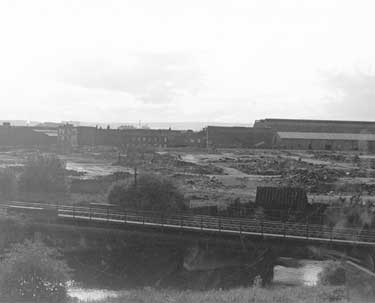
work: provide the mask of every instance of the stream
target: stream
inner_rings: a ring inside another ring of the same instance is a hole
[[[297,267],[286,267],[278,265],[274,267],[274,278],[272,283],[276,285],[299,286],[315,286],[319,280],[319,273],[324,269],[324,261],[306,260],[298,260],[299,266]],[[127,293],[127,290],[111,290],[103,288],[86,288],[82,286],[71,284],[68,289],[69,296],[76,298],[84,302],[88,300],[92,301],[101,300],[108,298],[115,298]]]

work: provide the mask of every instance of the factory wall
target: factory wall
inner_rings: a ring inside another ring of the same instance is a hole
[[[208,132],[208,137],[209,145],[216,148],[271,148],[274,135],[274,131],[266,129],[257,129],[249,127],[224,127],[208,126],[204,132]]]
[[[78,146],[95,146],[96,144],[96,135],[97,129],[94,127],[77,127],[77,142]]]
[[[199,148],[202,147],[206,147],[206,133],[202,131],[198,132],[195,132],[191,130],[183,131],[181,131],[169,130],[167,134],[168,138],[168,147],[195,147]]]
[[[58,131],[44,128],[21,127],[9,126],[0,126],[0,146],[21,146],[26,147],[41,146],[45,146],[57,144],[57,132]],[[52,133],[56,131],[56,135],[48,135],[48,133]]]
[[[348,151],[352,150],[354,151],[358,150],[367,151],[371,151],[371,146],[375,146],[373,142],[366,142],[350,140],[322,140],[300,139],[285,139],[275,138],[274,148],[286,149],[313,150],[337,150],[335,151],[346,150]]]
[[[140,129],[127,129],[123,130],[117,129],[104,129],[93,127],[77,127],[77,141],[79,146],[89,145],[94,146],[94,145],[113,146],[126,149],[126,148],[139,147],[166,147],[168,142],[167,135],[167,131],[162,130]]]

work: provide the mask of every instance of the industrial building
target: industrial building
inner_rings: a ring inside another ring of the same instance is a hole
[[[183,130],[185,131],[177,130],[168,130],[167,133],[168,141],[167,146],[170,147],[190,147],[199,148],[206,147],[206,135],[204,131],[195,132],[191,130]]]
[[[261,128],[243,127],[229,127],[209,126],[202,131],[206,134],[206,138],[209,146],[217,148],[272,148],[272,141],[275,133],[273,130]]]
[[[181,147],[188,147],[201,148],[209,146],[215,148],[271,148],[275,131],[267,129],[257,129],[250,127],[225,127],[209,126],[202,130],[197,132],[190,130],[183,131],[179,130],[163,129],[116,129],[92,127],[75,127],[64,125],[59,128],[59,136],[61,145],[72,146],[95,146],[99,145],[106,146],[115,146],[124,149],[136,147],[152,148]]]
[[[375,134],[344,133],[334,133],[312,132],[277,132],[274,138],[273,146],[274,148],[287,149],[314,150],[343,150],[364,151],[375,152]]]
[[[307,132],[316,133],[320,132],[327,133],[346,133],[350,134],[361,133],[375,133],[375,122],[357,121],[316,120],[293,119],[264,119],[260,120],[256,120],[254,124],[254,128],[263,128],[272,129],[276,131],[283,132]]]
[[[349,150],[375,152],[375,122],[337,121],[280,119],[265,119],[256,121],[253,127],[231,127],[209,126],[200,131],[185,130],[128,128],[116,129],[98,127],[76,126],[69,124],[61,125],[57,127],[41,125],[32,127],[22,126],[13,126],[8,123],[4,123],[0,127],[0,146],[41,147],[45,147],[57,145],[62,152],[72,152],[76,147],[85,146],[113,146],[125,151],[130,149],[139,148],[145,150],[152,150],[169,147],[174,148],[184,147],[195,148],[265,148],[315,150]]]
[[[40,127],[14,126],[9,123],[5,122],[0,127],[0,146],[30,147],[42,147],[49,146],[57,144],[58,133],[56,128]]]
[[[59,126],[58,129],[58,145],[61,151],[67,152],[71,152],[75,146],[76,147],[78,144],[78,132],[76,127],[75,127],[71,124],[64,124],[66,125]]]
[[[168,141],[167,130],[141,129],[115,129],[95,127],[76,127],[76,132],[69,131],[65,126],[65,131],[61,130],[60,133],[65,135],[69,134],[74,137],[69,139],[65,138],[63,142],[76,142],[76,146],[95,146],[99,145],[104,146],[115,146],[124,149],[136,147],[153,148],[163,148],[167,147]]]

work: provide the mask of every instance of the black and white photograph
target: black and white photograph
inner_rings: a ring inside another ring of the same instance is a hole
[[[362,0],[0,0],[0,303],[374,303],[375,298],[375,1]]]

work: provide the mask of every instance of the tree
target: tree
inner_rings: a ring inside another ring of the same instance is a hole
[[[9,168],[5,168],[4,170],[0,171],[0,192],[3,197],[8,199],[13,198],[17,191],[17,181],[16,176],[13,171]]]
[[[66,193],[68,188],[66,178],[66,167],[64,162],[59,159],[56,155],[51,155],[35,154],[28,158],[23,172],[20,177],[19,184],[20,191],[29,192],[59,193]]]
[[[0,293],[2,298],[15,302],[65,302],[67,299],[67,293],[66,284],[69,279],[69,274],[70,270],[64,261],[61,260],[57,251],[44,245],[42,242],[32,242],[28,240],[21,244],[17,244],[5,255],[0,264]]]
[[[144,175],[139,177],[137,181],[115,183],[110,190],[108,196],[108,203],[119,205],[122,207],[146,210],[171,211],[181,210],[185,209],[184,198],[183,194],[179,190],[169,179],[153,175]]]

